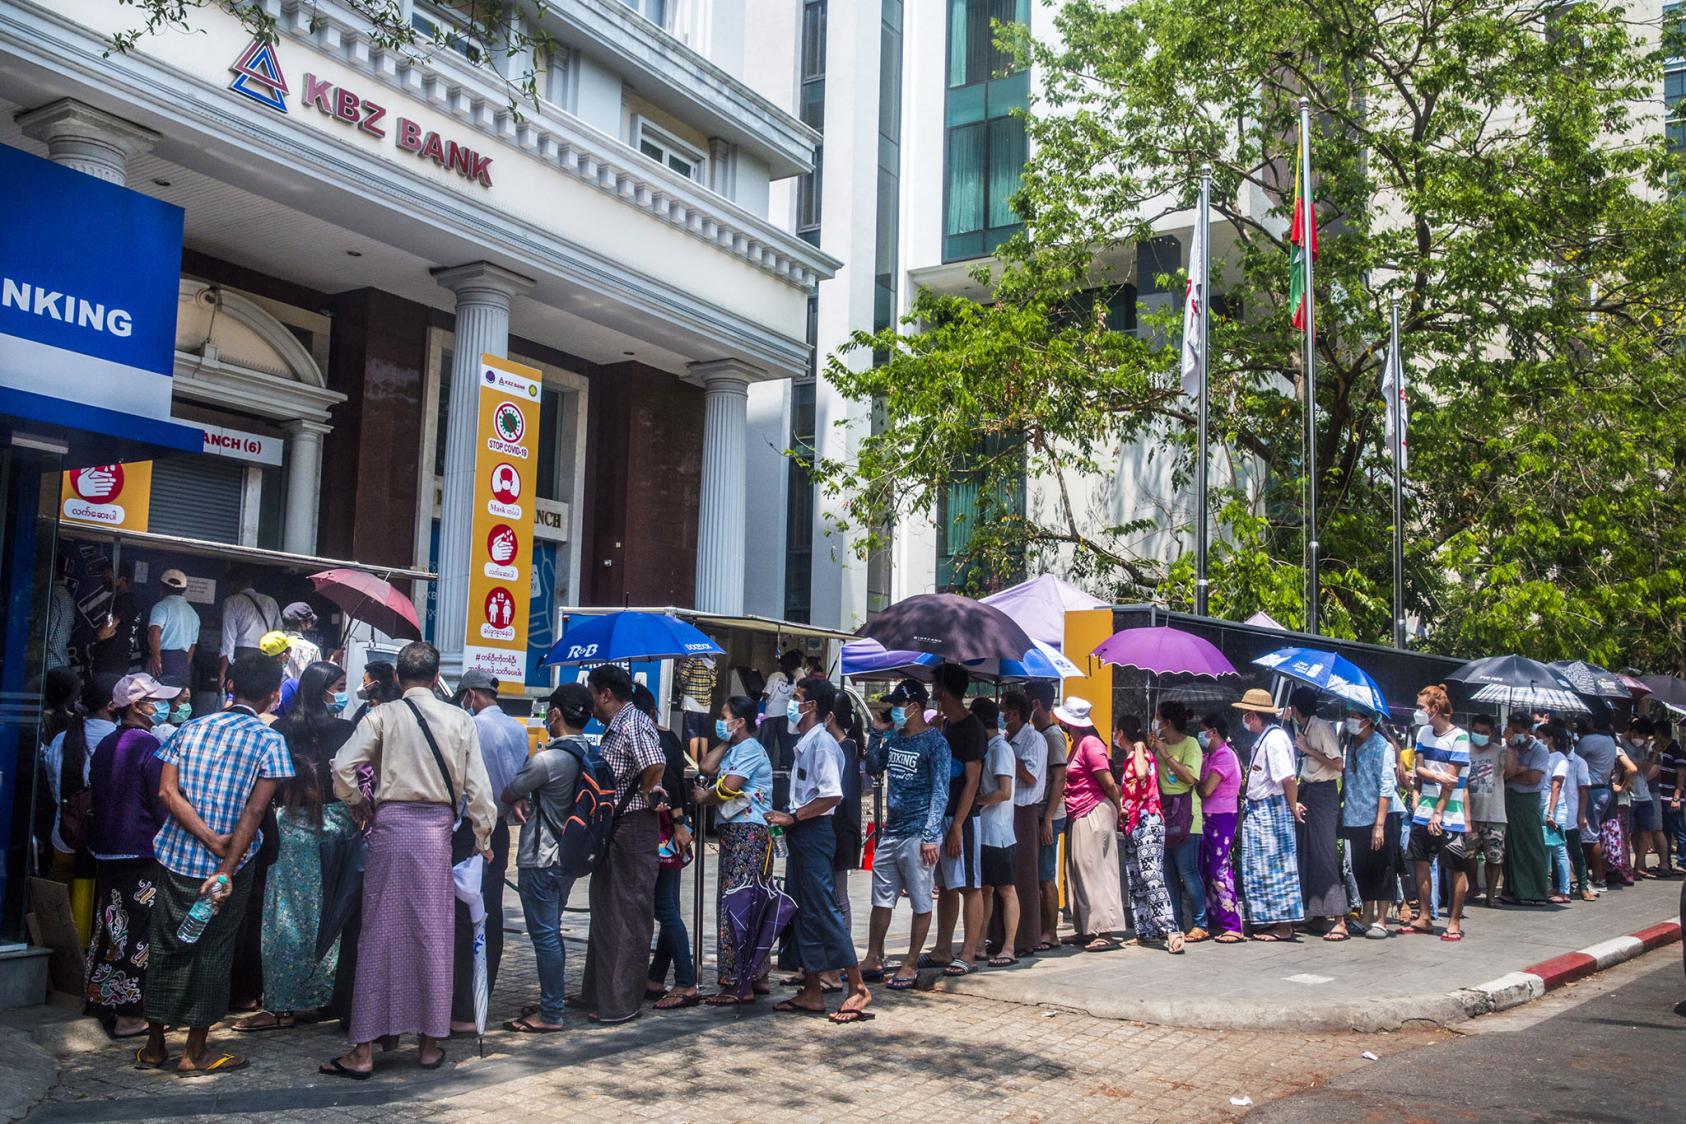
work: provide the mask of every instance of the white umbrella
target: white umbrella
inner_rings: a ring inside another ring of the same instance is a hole
[[[487,956],[485,929],[486,915],[482,886],[484,871],[484,859],[480,854],[475,854],[452,867],[452,873],[455,897],[467,906],[473,926],[472,951],[473,956],[472,995],[475,1012],[476,1033],[480,1040],[480,1049],[483,1056],[483,1037],[485,1032],[489,999]]]

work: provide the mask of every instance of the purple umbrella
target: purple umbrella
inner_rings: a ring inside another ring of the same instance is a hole
[[[876,640],[886,649],[927,653],[959,664],[970,660],[1021,659],[1035,646],[1024,630],[1002,611],[979,601],[954,594],[928,594],[911,596],[876,614],[856,635]]]
[[[1095,648],[1091,654],[1106,663],[1133,668],[1156,675],[1192,675],[1213,678],[1239,675],[1237,671],[1215,646],[1198,636],[1167,626],[1126,629],[1114,634]]]
[[[734,983],[739,1001],[751,1000],[755,980],[759,978],[782,931],[796,915],[797,905],[791,897],[764,875],[757,873],[748,880],[727,890],[722,899],[721,908],[735,956],[736,974]]]

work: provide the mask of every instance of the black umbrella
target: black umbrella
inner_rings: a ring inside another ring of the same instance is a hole
[[[857,635],[878,640],[884,648],[931,653],[950,661],[1021,659],[1036,646],[1023,629],[1002,611],[973,599],[953,594],[928,594],[911,596],[882,611],[858,631]]]
[[[1666,675],[1643,676],[1641,680],[1652,692],[1650,698],[1655,702],[1677,712],[1686,713],[1686,682],[1677,677]]]
[[[1480,688],[1474,694],[1475,700],[1517,707],[1521,706],[1584,713],[1589,709],[1580,700],[1574,684],[1559,671],[1545,664],[1517,655],[1504,655],[1470,661],[1447,675],[1447,679]]]
[[[1582,660],[1560,660],[1547,665],[1562,674],[1572,685],[1576,692],[1588,698],[1628,701],[1632,700],[1632,692],[1622,682],[1617,674]]]

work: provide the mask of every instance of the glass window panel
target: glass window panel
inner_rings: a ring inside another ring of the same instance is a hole
[[[950,0],[949,45],[949,71],[948,84],[951,88],[964,85],[968,82],[966,60],[967,24],[968,0]]]
[[[664,154],[662,149],[657,145],[647,139],[641,139],[639,146],[641,152],[652,159],[661,160]]]
[[[984,225],[985,205],[985,180],[986,126],[979,124],[953,129],[948,132],[946,211],[945,234],[954,235],[981,229]]]
[[[982,121],[986,116],[986,87],[981,85],[949,91],[946,101],[945,116],[946,124],[951,127]]]
[[[898,142],[900,137],[901,79],[901,50],[902,40],[900,34],[888,27],[882,27],[881,32],[881,53],[879,95],[879,135]]]
[[[799,116],[803,123],[815,129],[823,129],[825,85],[823,80],[803,82],[800,94]]]
[[[988,124],[988,193],[987,226],[993,228],[1013,225],[1019,221],[1010,204],[1011,197],[1019,189],[1025,157],[1024,121],[1019,116],[992,120]]]
[[[824,76],[825,70],[826,42],[826,13],[824,0],[810,0],[803,7],[801,41],[802,47],[801,78],[808,79]]]

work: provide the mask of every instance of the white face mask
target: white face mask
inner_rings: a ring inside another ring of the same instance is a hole
[[[1417,726],[1426,726],[1431,725],[1432,719],[1427,711],[1419,707],[1414,711],[1413,718],[1413,724]]]
[[[1364,726],[1363,720],[1355,717],[1348,717],[1344,722],[1346,730],[1351,736],[1356,737],[1361,736]]]

